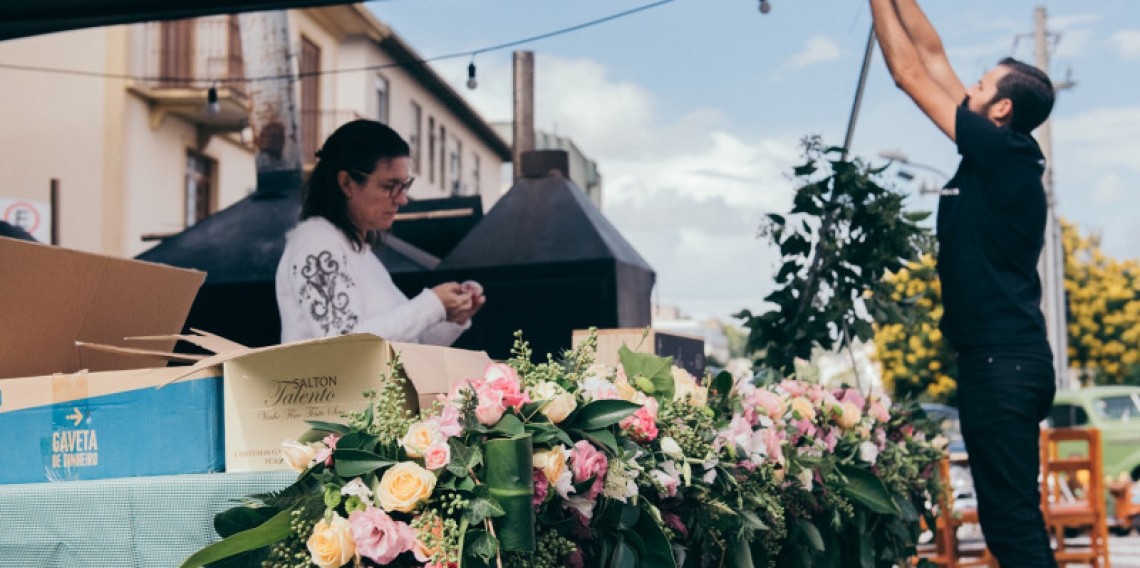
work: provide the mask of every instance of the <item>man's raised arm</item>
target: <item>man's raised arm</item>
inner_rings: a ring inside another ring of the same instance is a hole
[[[965,87],[950,65],[940,38],[938,34],[915,0],[893,0],[899,19],[925,67],[935,81],[953,100],[960,101],[965,95]]]
[[[901,22],[892,0],[870,0],[875,33],[887,65],[895,82],[948,137],[955,140],[955,117],[957,104],[961,101],[948,94],[934,79],[922,61],[915,46]]]

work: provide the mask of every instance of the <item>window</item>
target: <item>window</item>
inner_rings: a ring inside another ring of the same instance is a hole
[[[1111,396],[1096,400],[1093,404],[1093,408],[1098,415],[1103,418],[1115,421],[1128,421],[1140,414],[1140,409],[1137,408],[1136,402],[1132,396],[1125,394],[1126,395]]]
[[[1082,406],[1060,403],[1053,406],[1049,419],[1052,427],[1071,427],[1084,425],[1088,423],[1088,416]]]
[[[320,101],[320,48],[306,37],[302,37],[299,67],[300,77],[300,108],[301,120],[300,129],[302,161],[308,163],[315,160],[315,154],[319,147]]]
[[[451,195],[462,195],[464,191],[461,172],[462,172],[462,142],[456,139],[449,155],[449,165],[450,175],[452,179],[451,186]]]
[[[194,34],[194,20],[178,20],[176,21],[165,21],[160,24],[161,48],[159,69],[162,85],[168,87],[190,87],[190,80],[194,75],[193,56]]]
[[[411,101],[412,113],[412,126],[409,135],[409,139],[411,166],[414,175],[419,175],[421,171],[421,143],[422,133],[421,129],[422,115],[422,108],[416,103]]]
[[[375,83],[377,109],[376,110],[376,119],[380,122],[387,124],[389,121],[389,106],[390,96],[388,79],[381,75],[377,75]]]
[[[440,165],[440,186],[445,192],[448,188],[447,175],[447,141],[446,128],[440,123],[439,135],[440,153],[439,167]]]
[[[435,180],[436,146],[436,142],[435,121],[433,117],[428,117],[428,124],[429,141],[428,148],[428,182],[434,184]]]
[[[189,227],[206,218],[213,212],[213,196],[212,185],[214,165],[214,161],[208,157],[192,152],[187,152],[185,180],[185,210],[184,225]]]
[[[472,184],[473,194],[477,195],[481,194],[480,165],[480,158],[477,153],[473,153],[473,157]]]

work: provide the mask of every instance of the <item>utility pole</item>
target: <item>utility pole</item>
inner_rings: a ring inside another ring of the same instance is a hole
[[[530,51],[515,51],[513,56],[514,102],[513,135],[513,144],[512,155],[514,179],[517,180],[523,176],[522,167],[522,154],[535,150],[534,111],[534,53]]]
[[[1069,388],[1067,343],[1066,300],[1064,286],[1064,254],[1061,236],[1061,229],[1056,212],[1056,197],[1054,186],[1051,119],[1047,119],[1037,130],[1035,134],[1045,159],[1043,182],[1047,203],[1047,219],[1044,248],[1039,264],[1043,293],[1042,308],[1045,316],[1048,339],[1053,353],[1056,387],[1060,390]],[[1049,73],[1049,56],[1050,40],[1059,37],[1047,31],[1046,10],[1042,5],[1035,9],[1034,43],[1035,47],[1035,65],[1047,74]],[[1071,87],[1075,84],[1068,81],[1054,82],[1055,92]]]

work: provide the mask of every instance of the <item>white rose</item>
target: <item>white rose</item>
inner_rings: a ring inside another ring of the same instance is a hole
[[[689,372],[682,368],[675,366],[671,368],[674,382],[674,392],[673,401],[680,401],[689,396],[691,404],[699,406],[703,406],[707,404],[707,390],[699,384],[696,380]]]
[[[813,471],[810,469],[804,469],[796,476],[806,491],[811,491],[813,486]]]
[[[560,423],[566,419],[570,413],[576,409],[577,405],[575,396],[554,383],[545,381],[528,390],[532,400],[547,402],[539,410],[552,422],[556,424]]]
[[[407,455],[414,458],[422,457],[427,450],[436,443],[446,442],[446,438],[439,429],[438,423],[431,421],[416,422],[411,426],[401,441],[401,445],[405,448]]]
[[[294,471],[303,472],[310,467],[318,449],[311,445],[302,443],[292,440],[287,440],[282,445],[282,454],[285,461]]]
[[[874,442],[866,441],[859,444],[859,453],[860,459],[872,465],[874,465],[877,459],[879,452],[878,446]]]

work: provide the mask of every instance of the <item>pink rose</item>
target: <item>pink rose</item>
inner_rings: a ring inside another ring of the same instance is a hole
[[[647,398],[642,407],[632,415],[620,421],[620,427],[629,432],[631,439],[637,442],[642,443],[650,442],[656,438],[658,434],[658,430],[656,426],[658,407],[658,401],[654,398]]]
[[[586,440],[579,440],[571,451],[570,460],[571,469],[575,483],[580,483],[594,477],[594,482],[586,494],[587,498],[592,499],[602,492],[604,484],[604,478],[608,468],[608,463],[605,455]]]
[[[442,442],[433,444],[427,448],[423,456],[426,469],[431,470],[439,469],[447,466],[450,462],[450,446],[445,442]]]
[[[333,464],[333,459],[332,454],[335,449],[340,436],[335,434],[329,434],[322,440],[325,447],[318,449],[314,457],[314,463],[324,463],[327,467],[331,467]]]
[[[790,396],[795,397],[804,396],[806,392],[803,384],[797,381],[790,379],[786,379],[781,381],[778,386],[788,393]]]
[[[485,426],[493,426],[501,419],[506,409],[503,399],[502,392],[485,385],[478,389],[477,394],[477,405],[475,411],[476,418]]]
[[[457,436],[462,433],[463,429],[459,422],[460,413],[457,407],[453,404],[445,404],[439,416],[435,417],[437,423],[440,431],[444,436],[449,437]]]
[[[764,389],[756,389],[749,398],[752,403],[752,407],[746,410],[753,410],[757,407],[763,410],[765,415],[774,420],[781,420],[786,412],[786,405],[783,399],[777,394],[771,391]],[[749,415],[749,419],[754,425],[757,420]]]
[[[530,401],[529,395],[521,390],[520,382],[516,371],[507,364],[499,363],[491,363],[484,372],[484,385],[502,392],[502,401],[506,406],[517,410]]]
[[[860,409],[863,409],[866,405],[866,399],[855,389],[848,388],[846,389],[841,389],[836,391],[836,396],[840,402],[853,404]]]
[[[871,403],[870,407],[868,411],[868,415],[872,416],[875,420],[881,423],[887,423],[890,419],[890,414],[886,407],[877,401]]]
[[[363,511],[355,511],[348,517],[357,553],[380,564],[389,563],[402,553],[412,549],[416,541],[415,534],[411,527],[405,523],[396,521],[379,508],[369,507]]]

